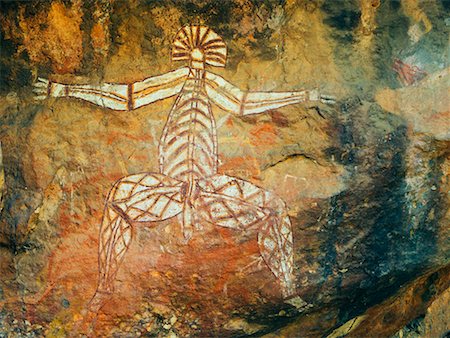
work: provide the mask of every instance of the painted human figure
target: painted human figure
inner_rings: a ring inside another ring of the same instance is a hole
[[[214,104],[222,109],[240,116],[263,113],[284,106],[309,101],[333,102],[332,97],[322,96],[316,91],[266,92],[243,92],[221,77],[205,69],[206,65],[224,68],[227,54],[225,42],[212,30],[204,26],[186,26],[179,31],[173,44],[172,61],[186,61],[188,65],[173,71],[130,84],[68,85],[41,79],[34,85],[37,98],[56,97],[78,98],[112,110],[130,111],[166,98],[176,96],[161,137],[159,147],[159,171],[135,174],[118,180],[110,191],[106,203],[99,238],[99,277],[97,290],[89,305],[91,311],[97,312],[112,292],[116,274],[132,239],[132,228],[140,224],[153,224],[177,216],[180,221],[185,239],[189,240],[194,232],[203,222],[240,231],[247,229],[255,229],[261,256],[280,283],[282,293],[285,298],[295,294],[295,284],[293,272],[293,241],[291,225],[284,202],[272,193],[242,179],[218,173],[218,149],[215,121],[210,104]]]

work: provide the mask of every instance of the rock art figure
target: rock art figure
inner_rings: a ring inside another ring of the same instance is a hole
[[[417,66],[408,64],[404,62],[397,58],[396,57],[393,64],[392,69],[397,73],[399,81],[405,86],[409,86],[421,80],[427,76],[427,73],[421,69]]]
[[[210,28],[203,26],[185,26],[178,33],[173,43],[172,61],[186,61],[188,65],[173,71],[130,84],[72,85],[58,83],[39,78],[34,90],[38,99],[53,97],[78,98],[112,110],[130,111],[166,98],[176,96],[161,137],[159,147],[159,171],[135,174],[118,180],[109,193],[106,203],[99,238],[99,277],[97,290],[89,306],[90,311],[97,312],[112,292],[116,274],[132,239],[132,228],[140,224],[156,226],[158,222],[177,216],[181,224],[185,239],[189,240],[195,230],[201,227],[202,222],[208,222],[217,226],[240,230],[255,229],[261,256],[280,283],[283,296],[287,298],[295,294],[293,270],[293,240],[291,226],[285,203],[272,193],[242,179],[218,173],[218,146],[215,121],[211,108],[212,103],[229,112],[242,116],[262,113],[284,106],[309,101],[333,102],[332,97],[319,95],[318,90],[282,92],[243,92],[220,76],[206,70],[205,66],[225,67],[227,51],[224,41]]]

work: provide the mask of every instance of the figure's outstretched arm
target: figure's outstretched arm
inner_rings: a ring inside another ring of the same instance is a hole
[[[248,115],[262,113],[272,109],[276,109],[288,105],[309,101],[318,101],[330,104],[336,102],[332,96],[325,95],[321,95],[318,90],[307,90],[284,92],[245,92],[236,87],[221,77],[207,71],[205,80],[207,93],[213,102],[223,109],[241,115]]]
[[[129,84],[114,84],[108,83],[97,85],[83,85],[65,84],[54,82],[41,78],[34,84],[34,91],[37,99],[41,100],[50,97],[67,97],[78,98],[103,107],[115,110],[124,111],[130,110],[144,106],[159,100],[167,98],[178,94],[181,89],[188,74],[189,68],[183,67],[171,72],[158,76],[148,78],[142,81]]]

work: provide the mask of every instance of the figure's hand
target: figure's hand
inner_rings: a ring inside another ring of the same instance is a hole
[[[323,94],[321,94],[320,97],[320,101],[325,104],[332,105],[336,103],[336,98],[334,96]]]
[[[34,99],[37,100],[43,100],[47,98],[48,97],[49,81],[46,79],[38,77],[38,79],[33,85],[33,92],[35,95]]]
[[[318,89],[314,89],[314,90],[309,91],[309,101],[319,101],[325,104],[329,104],[331,105],[335,103],[336,101],[335,97],[330,95],[321,94],[319,90]]]
[[[63,97],[66,95],[65,91],[67,85],[49,81],[49,80],[39,77],[37,81],[33,85],[34,88],[33,91],[36,95],[34,100],[43,100],[49,97]]]

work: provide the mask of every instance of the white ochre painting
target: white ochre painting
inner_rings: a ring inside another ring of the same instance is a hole
[[[216,126],[211,106],[215,105],[228,112],[241,116],[264,113],[276,108],[308,101],[333,102],[332,98],[319,94],[317,90],[282,92],[261,92],[243,91],[210,70],[214,67],[225,67],[227,55],[226,43],[208,26],[184,26],[177,34],[172,46],[172,61],[184,61],[187,65],[167,73],[130,84],[70,85],[53,82],[39,78],[34,90],[38,99],[53,97],[78,98],[108,109],[128,111],[174,96],[174,101],[161,136],[159,146],[159,169],[150,168],[149,172],[135,174],[121,178],[113,186],[108,195],[99,234],[99,278],[96,292],[89,305],[89,311],[97,312],[114,289],[115,277],[132,240],[132,228],[138,223],[151,225],[177,216],[186,241],[206,222],[217,226],[242,231],[246,229],[255,229],[261,257],[278,280],[283,296],[287,298],[296,295],[293,271],[293,234],[285,203],[271,192],[240,178],[218,173],[218,144]]]

